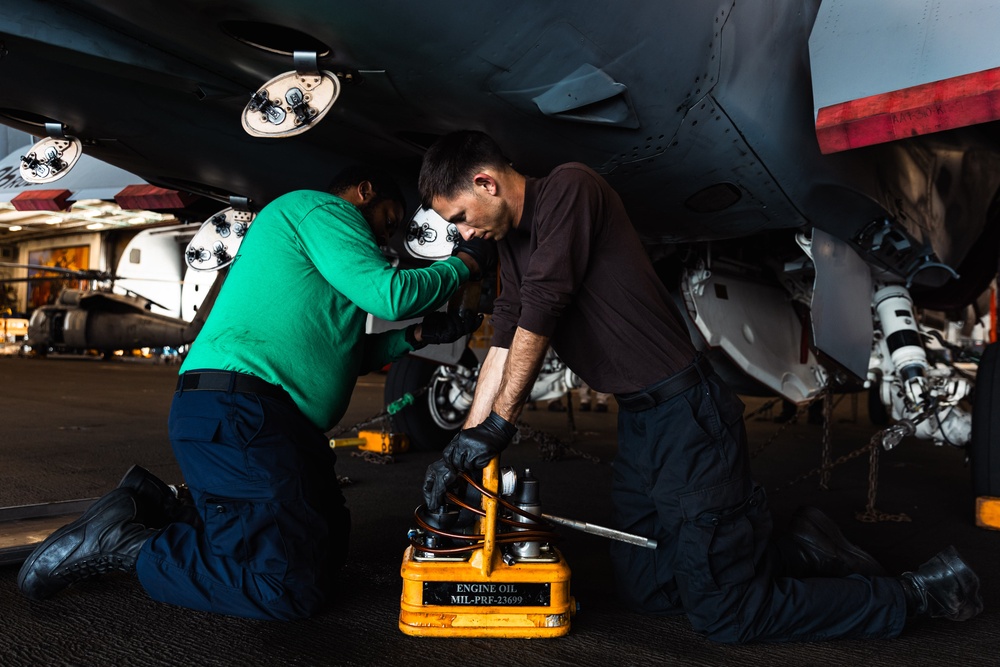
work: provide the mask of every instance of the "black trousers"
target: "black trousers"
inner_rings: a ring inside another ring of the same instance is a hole
[[[617,528],[657,539],[659,548],[652,550],[616,542],[612,546],[612,557],[621,593],[629,604],[642,611],[657,614],[686,614],[695,630],[718,642],[817,640],[845,637],[886,638],[900,634],[907,614],[902,589],[894,579],[861,577],[796,579],[780,576],[780,559],[771,540],[772,521],[763,489],[751,480],[742,401],[713,373],[707,370],[696,385],[655,406],[641,411],[619,410],[619,451],[614,463],[612,498]]]

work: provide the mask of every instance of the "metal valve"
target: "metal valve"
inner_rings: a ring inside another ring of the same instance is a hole
[[[540,490],[539,481],[532,476],[530,469],[526,469],[524,476],[516,481],[514,493],[510,495],[510,502],[519,509],[534,516],[540,516],[542,511],[540,500]],[[518,558],[538,558],[541,553],[541,542],[536,541],[514,542],[513,551]],[[521,515],[519,521],[528,524],[538,523]],[[514,531],[525,531],[531,529],[527,527],[515,527]]]

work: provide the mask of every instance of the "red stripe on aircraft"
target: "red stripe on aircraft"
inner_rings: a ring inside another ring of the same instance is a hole
[[[1000,119],[1000,67],[969,74],[820,108],[817,116],[816,129],[821,152],[826,154]]]

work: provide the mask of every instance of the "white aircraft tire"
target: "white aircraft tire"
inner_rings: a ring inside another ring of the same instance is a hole
[[[408,436],[413,451],[441,451],[460,429],[468,411],[449,411],[450,405],[439,406],[435,401],[442,401],[446,388],[435,382],[427,391],[416,397],[415,402],[392,416],[393,429]],[[408,392],[415,394],[429,385],[441,364],[417,357],[407,356],[391,364],[385,381],[384,402],[388,405]],[[467,347],[459,363],[468,368],[475,368],[478,362],[474,353]]]

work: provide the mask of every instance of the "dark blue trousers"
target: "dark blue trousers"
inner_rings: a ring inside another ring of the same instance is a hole
[[[754,641],[809,641],[845,637],[873,638],[894,637],[901,632],[907,613],[901,586],[893,579],[863,577],[794,579],[781,576],[779,556],[771,541],[772,523],[764,491],[751,480],[742,401],[713,373],[707,373],[697,385],[652,408],[638,412],[619,410],[619,451],[614,463],[612,498],[617,528],[657,539],[659,548],[652,550],[616,542],[612,545],[612,557],[619,585],[627,603],[644,612],[658,614],[686,614],[695,630],[716,641],[733,644]]]
[[[136,565],[140,582],[153,599],[189,608],[260,619],[292,619],[310,616],[320,610],[327,598],[332,571],[345,560],[351,519],[335,475],[335,457],[324,434],[306,419],[290,399],[221,391],[185,391],[175,393],[169,420],[169,432],[175,456],[196,504],[200,522],[170,524],[143,546]]]

